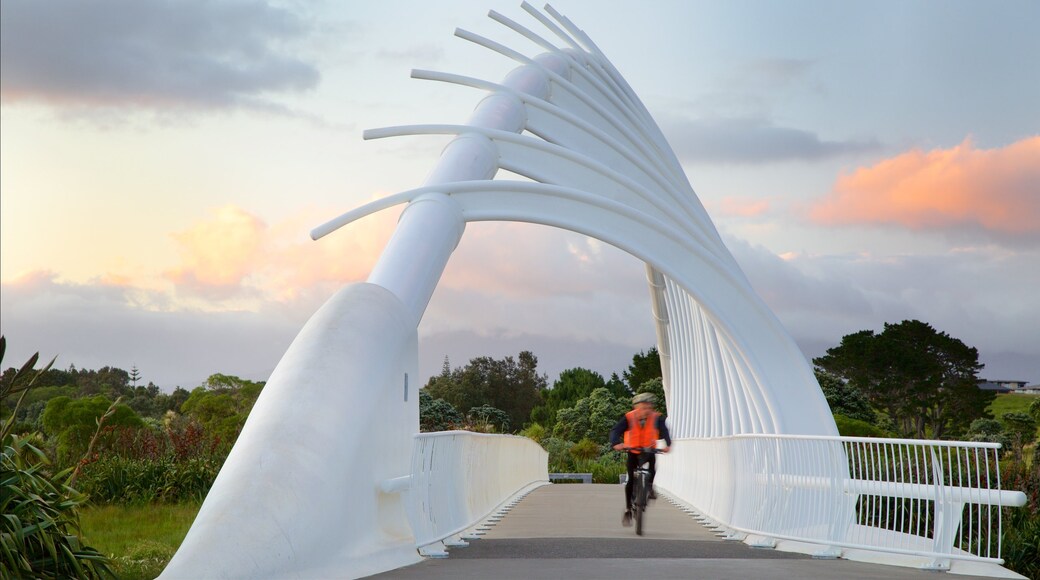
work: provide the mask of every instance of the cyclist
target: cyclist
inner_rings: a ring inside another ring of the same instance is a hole
[[[628,450],[626,467],[628,476],[625,488],[626,500],[626,508],[622,521],[623,526],[630,526],[632,522],[632,510],[634,475],[640,455],[639,448],[656,447],[658,439],[665,439],[665,447],[660,451],[669,452],[671,444],[671,438],[663,416],[654,411],[654,395],[650,393],[641,393],[632,398],[633,410],[624,415],[613,428],[610,434],[610,442],[615,450]],[[655,474],[655,455],[649,455],[650,487],[649,498],[656,498],[652,485]]]

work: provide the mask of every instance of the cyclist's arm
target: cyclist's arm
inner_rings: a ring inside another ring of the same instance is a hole
[[[609,441],[611,446],[614,447],[622,443],[624,434],[628,426],[627,417],[623,416],[615,425],[610,432]]]

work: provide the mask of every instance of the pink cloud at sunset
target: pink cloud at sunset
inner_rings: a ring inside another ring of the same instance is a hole
[[[1032,136],[1001,148],[977,149],[969,139],[952,148],[928,151],[912,150],[841,176],[837,180],[829,196],[810,208],[809,217],[814,222],[825,225],[861,224],[894,225],[914,230],[980,230],[997,239],[1040,241],[1040,136]]]
[[[713,204],[713,213],[720,217],[754,217],[762,215],[770,209],[770,201],[766,199],[748,199],[733,197],[723,197],[717,204]]]
[[[250,297],[261,297],[280,301],[291,300],[307,290],[322,287],[327,283],[341,284],[366,278],[394,228],[397,212],[389,211],[362,220],[316,243],[305,234],[319,220],[311,211],[287,217],[271,225],[246,210],[233,205],[211,210],[207,217],[172,235],[178,246],[181,263],[163,273],[163,277],[177,287],[178,293],[216,300]]]
[[[171,281],[178,285],[188,284],[209,287],[231,287],[241,284],[242,280],[254,269],[262,254],[266,224],[254,216],[232,205],[210,211],[210,217],[183,231],[171,234],[178,246],[182,262],[180,266],[163,274]]]

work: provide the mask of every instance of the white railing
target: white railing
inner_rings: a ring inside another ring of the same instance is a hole
[[[736,531],[776,540],[791,540],[821,545],[833,552],[845,548],[931,558],[930,568],[948,569],[951,560],[966,560],[1001,564],[1001,506],[1023,506],[1026,498],[1022,492],[1001,490],[999,472],[999,444],[985,443],[788,435],[738,435],[728,437],[678,440],[659,471],[660,485],[721,524]]]
[[[491,435],[460,431],[419,434],[415,436],[412,459],[412,471],[407,494],[407,512],[419,548],[430,545],[460,533],[480,522],[513,496],[535,485],[548,483],[548,453],[530,438],[507,435]]]

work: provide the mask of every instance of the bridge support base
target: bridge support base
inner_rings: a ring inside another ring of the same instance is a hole
[[[447,558],[449,555],[443,542],[436,542],[419,548],[418,551],[421,556],[428,558]]]
[[[843,551],[840,547],[832,546],[828,546],[822,550],[812,554],[812,558],[817,559],[829,560],[841,558]]]

